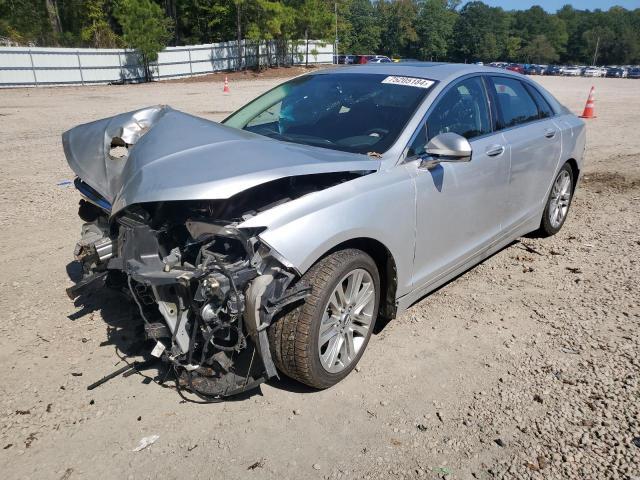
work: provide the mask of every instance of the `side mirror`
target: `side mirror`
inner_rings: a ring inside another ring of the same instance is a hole
[[[472,148],[468,140],[461,135],[451,132],[447,132],[438,135],[430,140],[425,147],[425,152],[426,156],[422,160],[420,166],[422,168],[430,169],[442,162],[467,162],[471,160],[472,152]]]

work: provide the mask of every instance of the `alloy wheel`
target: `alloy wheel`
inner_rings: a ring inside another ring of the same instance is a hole
[[[357,357],[359,352],[365,343],[371,327],[376,299],[375,285],[371,276],[366,270],[359,268],[346,274],[338,283],[332,292],[324,309],[318,337],[318,352],[322,367],[329,373],[339,373],[351,365]]]
[[[549,217],[549,221],[552,227],[557,229],[561,226],[568,212],[572,192],[571,179],[570,175],[566,170],[562,170],[556,179],[553,186],[550,200]]]

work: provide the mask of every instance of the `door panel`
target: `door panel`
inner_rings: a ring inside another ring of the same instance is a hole
[[[471,162],[462,163],[442,163],[431,171],[420,169],[417,161],[407,166],[414,169],[417,195],[417,218],[414,279],[414,286],[418,287],[435,279],[463,261],[495,239],[501,231],[501,221],[505,212],[505,188],[509,173],[506,151],[500,152],[498,146],[504,147],[505,143],[501,133],[470,141],[473,150]],[[489,156],[487,150],[494,155]]]
[[[535,214],[541,209],[546,199],[546,194],[561,153],[561,131],[551,119],[535,122],[512,129],[503,132],[509,151],[511,169],[507,194],[507,225],[515,225]]]
[[[506,141],[511,168],[507,193],[506,218],[505,227],[514,226],[538,214],[543,205],[550,182],[561,153],[561,131],[550,117],[553,111],[535,88],[515,78],[492,76],[492,93],[500,114],[498,127],[504,129],[503,134]]]
[[[416,181],[416,237],[413,285],[417,288],[429,283],[458,265],[496,238],[500,233],[505,212],[506,189],[509,174],[508,152],[504,137],[499,133],[492,133],[492,118],[483,80],[478,76],[463,79],[445,91],[428,113],[424,128],[410,149],[414,154],[423,155],[425,141],[445,132],[452,132],[466,137],[472,146],[472,157],[470,162],[443,162],[429,170],[420,167],[420,161],[415,161],[407,164]]]

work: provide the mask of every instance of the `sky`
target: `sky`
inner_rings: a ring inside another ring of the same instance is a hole
[[[587,10],[585,9],[593,10],[598,8],[603,10],[607,10],[612,6],[616,5],[631,9],[640,8],[640,0],[583,0],[579,1],[563,0],[482,0],[488,5],[501,7],[506,10],[527,9],[534,5],[539,5],[549,12],[554,12],[561,8],[564,4],[569,4],[578,9]]]

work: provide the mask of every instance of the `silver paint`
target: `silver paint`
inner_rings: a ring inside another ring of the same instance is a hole
[[[379,158],[277,141],[161,107],[132,112],[74,128],[63,136],[65,151],[75,173],[113,204],[112,213],[139,202],[197,199],[222,199],[264,182],[293,175],[370,169],[375,172],[279,205],[245,220],[238,228],[265,227],[259,237],[284,262],[302,274],[333,247],[356,238],[372,239],[385,247],[395,263],[397,282],[396,301],[400,310],[524,234],[537,228],[559,168],[571,158],[581,170],[585,143],[585,124],[536,83],[521,75],[487,67],[447,64],[378,64],[327,70],[314,74],[376,73],[433,79],[438,82],[403,130],[395,144]],[[516,78],[535,86],[555,110],[557,115],[470,140],[472,154],[470,162],[443,162],[429,170],[421,168],[421,158],[407,158],[408,146],[440,94],[460,78],[472,75],[500,75]],[[131,140],[127,158],[114,161],[107,155],[114,135]]]

